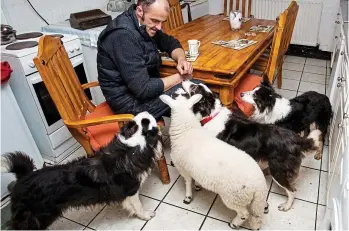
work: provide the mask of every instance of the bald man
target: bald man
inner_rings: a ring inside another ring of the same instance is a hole
[[[103,93],[107,102],[115,113],[127,113],[136,114],[143,111],[147,111],[157,119],[159,119],[163,116],[169,115],[170,109],[158,97],[164,93],[170,95],[181,85],[182,80],[191,75],[193,70],[191,63],[186,61],[184,50],[178,40],[173,37],[166,34],[161,31],[163,22],[167,19],[170,9],[167,0],[138,0],[137,4],[132,5],[129,9],[112,21],[100,35],[98,41],[98,53],[97,57],[98,79]],[[160,78],[159,68],[161,64],[161,59],[158,50],[168,53],[177,63],[178,73],[164,78]]]

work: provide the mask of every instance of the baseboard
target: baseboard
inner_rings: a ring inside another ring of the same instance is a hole
[[[331,53],[329,52],[319,50],[319,47],[313,47],[309,46],[297,45],[291,44],[286,54],[287,55],[297,56],[301,57],[312,58],[327,60],[330,60],[331,58]]]

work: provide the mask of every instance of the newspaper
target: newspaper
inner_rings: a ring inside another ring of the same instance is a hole
[[[241,50],[252,45],[257,43],[257,41],[245,39],[239,39],[237,40],[224,41],[222,40],[214,41],[211,43],[218,45],[229,48],[237,50]]]
[[[265,25],[267,26],[263,25],[258,25],[256,26],[252,26],[249,30],[249,31],[254,32],[270,32],[273,28],[275,26]]]

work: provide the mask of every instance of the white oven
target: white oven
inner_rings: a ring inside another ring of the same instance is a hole
[[[50,96],[44,84],[39,72],[36,72],[26,78],[38,110],[47,132],[47,134],[51,134],[63,126],[64,124]],[[82,54],[77,55],[77,56],[70,58],[70,60],[80,81],[81,84],[84,84],[88,82],[85,68],[84,63],[84,59]],[[88,89],[85,91],[90,100],[92,99],[90,90]]]
[[[71,135],[60,116],[55,105],[52,100],[39,73],[36,68],[33,62],[34,57],[37,56],[38,46],[14,51],[6,49],[6,45],[1,46],[1,55],[2,61],[7,61],[13,70],[9,82],[19,106],[42,156],[46,162],[58,163],[81,146]],[[82,53],[82,49],[80,41],[78,37],[74,35],[64,35],[62,41],[67,53],[81,84],[90,82],[86,69],[86,64]],[[85,92],[90,99],[95,99],[88,88]],[[28,39],[28,41],[39,41],[39,38]]]

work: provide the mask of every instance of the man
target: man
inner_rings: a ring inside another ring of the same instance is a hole
[[[107,102],[115,113],[127,113],[136,114],[142,111],[147,111],[153,115],[156,119],[160,119],[163,115],[169,115],[170,109],[158,98],[162,93],[171,94],[179,87],[183,79],[191,76],[193,69],[191,63],[186,61],[185,54],[178,40],[171,36],[167,35],[161,31],[162,24],[167,18],[169,14],[170,8],[167,0],[138,0],[137,5],[132,5],[129,9],[112,21],[100,35],[98,41],[98,50],[97,61],[98,77],[101,88]],[[159,68],[161,64],[161,59],[158,50],[166,52],[177,62],[177,68],[179,73],[164,78],[160,78]]]

